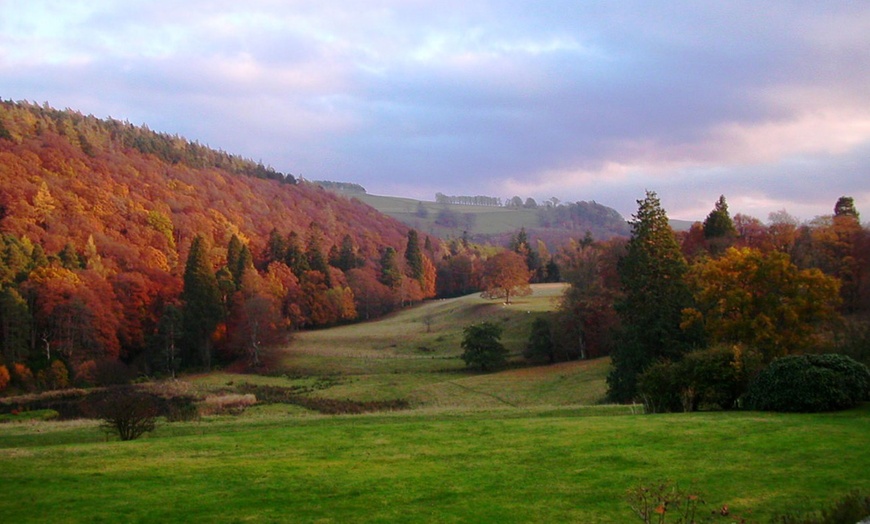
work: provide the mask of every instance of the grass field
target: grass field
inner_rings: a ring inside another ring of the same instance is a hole
[[[245,383],[284,387],[305,386],[312,397],[363,400],[406,400],[410,409],[361,415],[324,416],[290,404],[260,404],[239,415],[210,415],[196,422],[161,423],[153,434],[132,442],[108,441],[95,421],[31,420],[0,425],[0,522],[539,522],[618,523],[635,521],[625,501],[626,489],[668,478],[702,493],[711,522],[768,522],[774,515],[822,508],[854,488],[870,490],[870,405],[836,414],[792,415],[747,412],[641,415],[637,406],[602,405],[607,359],[528,368],[518,358],[534,316],[553,307],[559,286],[543,286],[510,308],[474,296],[430,302],[380,321],[300,334],[274,357],[281,372],[268,376],[217,373],[186,377],[183,386],[204,393],[230,390]],[[501,322],[516,365],[497,374],[468,373],[458,355],[462,327],[483,319]],[[717,516],[722,505],[729,506],[729,516]]]
[[[623,498],[627,488],[668,477],[700,491],[707,502],[705,512],[729,505],[729,518],[717,517],[713,522],[765,522],[776,513],[821,507],[854,488],[869,489],[867,444],[870,431],[870,409],[864,408],[834,415],[786,415],[742,413],[641,416],[606,416],[608,408],[515,409],[410,412],[393,414],[328,417],[297,417],[251,413],[238,418],[221,417],[198,423],[165,424],[147,438],[130,442],[103,442],[94,424],[44,422],[37,425],[5,425],[0,432],[0,514],[5,522],[607,522],[631,522],[633,518]]]

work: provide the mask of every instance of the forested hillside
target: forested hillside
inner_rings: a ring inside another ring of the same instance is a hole
[[[293,328],[327,325],[386,312],[399,304],[434,295],[435,282],[434,258],[438,245],[361,202],[338,197],[323,189],[243,158],[131,124],[25,103],[0,102],[0,364],[10,369],[13,380],[24,386],[43,370],[42,380],[51,380],[49,364],[59,358],[74,375],[119,359],[150,369],[173,370],[180,366],[208,366],[217,358],[228,359],[247,354],[255,362],[260,346]]]

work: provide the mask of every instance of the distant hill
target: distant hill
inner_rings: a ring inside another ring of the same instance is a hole
[[[539,239],[545,241],[551,249],[557,247],[571,238],[581,239],[589,232],[595,239],[607,239],[616,236],[628,236],[629,229],[625,219],[615,210],[594,202],[561,203],[557,206],[540,205],[536,208],[448,204],[397,197],[380,196],[357,192],[353,193],[339,192],[365,203],[415,229],[440,238],[458,238],[466,234],[474,242],[506,245],[516,232],[524,228],[533,240]]]

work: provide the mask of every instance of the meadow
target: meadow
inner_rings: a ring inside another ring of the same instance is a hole
[[[0,520],[11,522],[621,522],[636,521],[625,500],[626,490],[668,478],[701,494],[711,522],[768,522],[774,515],[823,508],[854,488],[870,490],[870,404],[842,413],[805,415],[741,412],[641,415],[639,406],[603,405],[608,360],[528,367],[520,357],[532,318],[552,308],[560,286],[538,286],[534,294],[509,307],[474,296],[430,302],[379,321],[297,334],[293,342],[272,356],[277,371],[269,376],[216,373],[183,377],[183,386],[202,395],[233,391],[246,384],[307,388],[304,394],[321,398],[406,402],[407,409],[358,415],[322,415],[292,404],[258,404],[237,415],[210,415],[193,422],[160,422],[156,431],[130,443],[107,438],[95,421],[32,421],[0,424]],[[498,373],[480,374],[467,371],[458,355],[463,326],[484,319],[502,323],[514,366]]]

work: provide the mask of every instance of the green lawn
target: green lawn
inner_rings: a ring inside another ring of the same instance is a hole
[[[870,489],[868,445],[870,405],[858,410],[827,415],[788,415],[749,413],[718,413],[644,416],[627,414],[628,408],[503,409],[411,412],[343,417],[297,417],[253,412],[238,418],[214,418],[198,423],[163,424],[154,435],[132,442],[105,442],[94,424],[48,422],[0,426],[0,514],[5,522],[629,522],[633,519],[623,498],[627,488],[667,477],[703,492],[709,510],[728,504],[733,519],[718,518],[714,522],[734,522],[739,515],[751,522],[765,522],[775,513],[820,507],[854,488]]]

